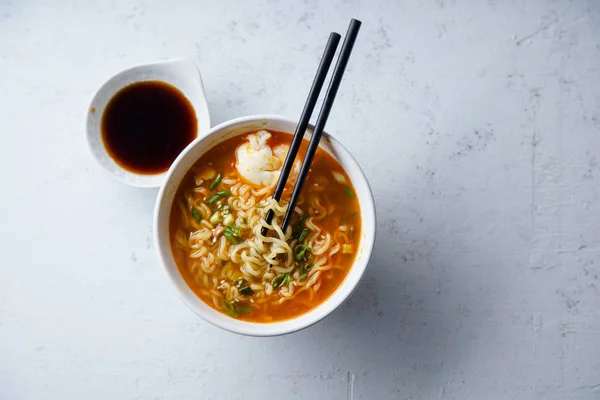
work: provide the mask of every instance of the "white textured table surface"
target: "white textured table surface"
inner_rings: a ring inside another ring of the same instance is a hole
[[[0,399],[388,399],[599,399],[600,387],[600,1],[331,1],[105,2],[0,1],[0,177],[2,182],[0,236]],[[358,158],[371,182],[377,200],[379,233],[371,266],[359,289],[341,309],[314,327],[286,337],[264,339],[240,337],[209,326],[184,307],[159,270],[151,238],[151,216],[157,191],[128,188],[111,180],[93,162],[84,142],[84,115],[92,95],[109,75],[134,64],[181,55],[195,59],[203,72],[214,124],[254,112],[298,116],[329,30],[345,31],[350,17],[363,19],[363,27],[328,126]]]

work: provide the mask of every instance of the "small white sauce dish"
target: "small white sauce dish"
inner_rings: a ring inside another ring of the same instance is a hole
[[[267,115],[256,115],[235,119],[221,124],[211,129],[206,136],[197,138],[184,150],[172,164],[158,194],[154,217],[154,239],[161,265],[169,281],[176,289],[185,304],[199,316],[216,326],[235,333],[252,336],[273,336],[286,334],[303,329],[316,323],[337,309],[352,293],[358,285],[366,270],[374,246],[376,227],[375,205],[371,189],[363,172],[355,159],[341,143],[325,132],[319,146],[333,156],[347,173],[354,187],[360,206],[362,230],[360,242],[355,260],[345,279],[331,296],[312,310],[295,318],[271,323],[258,323],[232,318],[215,310],[201,300],[190,288],[181,276],[172,253],[169,237],[169,221],[171,209],[177,189],[187,172],[202,155],[210,149],[229,138],[262,129],[293,133],[298,121],[284,117]],[[312,131],[312,125],[304,137],[309,138]]]
[[[193,61],[185,59],[170,60],[137,66],[123,71],[110,78],[98,91],[93,98],[87,110],[86,133],[88,145],[94,157],[105,171],[117,180],[131,186],[151,188],[161,186],[165,179],[167,171],[155,174],[141,174],[130,171],[119,165],[109,154],[103,141],[101,129],[102,117],[105,109],[110,100],[123,88],[136,82],[155,81],[162,81],[175,87],[185,96],[192,106],[195,112],[197,120],[197,138],[202,138],[207,134],[211,126],[209,112],[203,84],[199,70]]]

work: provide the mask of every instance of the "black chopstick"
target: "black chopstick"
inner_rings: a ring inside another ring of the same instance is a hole
[[[345,37],[328,89],[315,125],[313,133],[295,186],[282,224],[282,230],[285,232],[292,216],[302,188],[307,178],[310,168],[318,147],[325,126],[338,90],[361,25],[360,20],[352,19]]]
[[[292,168],[313,111],[334,56],[341,36],[335,32],[331,32],[320,63],[298,124],[295,131],[292,141],[281,171],[273,196],[276,201],[279,201]],[[270,209],[267,213],[265,220],[269,225],[274,215],[274,211]],[[268,229],[264,226],[261,231],[263,236],[267,234]]]

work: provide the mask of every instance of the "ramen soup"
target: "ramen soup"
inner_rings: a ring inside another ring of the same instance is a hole
[[[284,233],[281,228],[290,195],[297,178],[307,145],[304,140],[280,202],[271,198],[292,138],[289,133],[261,130],[226,140],[205,153],[190,170],[179,187],[170,213],[170,238],[172,251],[179,270],[188,285],[206,304],[231,317],[252,322],[276,322],[300,316],[321,304],[339,287],[354,262],[360,239],[361,222],[359,205],[353,186],[344,170],[330,154],[319,148],[316,154],[289,226]],[[266,223],[265,217],[269,210],[275,211],[271,225]],[[265,237],[261,232],[263,227],[270,228]]]

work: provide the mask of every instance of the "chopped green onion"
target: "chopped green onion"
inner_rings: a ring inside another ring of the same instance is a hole
[[[271,281],[273,288],[277,289],[278,288],[282,286],[287,279],[288,274],[286,272],[285,274],[281,274],[277,276]]]
[[[221,181],[222,179],[222,175],[223,174],[219,173],[210,186],[210,189],[211,191],[214,190]]]
[[[223,298],[222,303],[223,309],[226,313],[235,318],[239,317],[241,315],[250,314],[253,310],[253,308],[248,306],[242,306],[236,302],[230,302]]]
[[[237,244],[243,241],[243,240],[240,236],[240,230],[237,226],[228,225],[223,233],[226,238],[233,244]]]
[[[300,244],[301,243],[302,243],[308,235],[308,230],[306,229],[304,229],[300,235],[298,240]]]
[[[234,244],[237,244],[244,240],[240,237],[240,230],[237,226],[228,225],[223,233],[227,240]]]
[[[346,193],[348,197],[353,198],[355,197],[354,193],[350,188],[346,187],[345,190]]]
[[[306,273],[302,274],[299,278],[299,281],[303,281],[307,278],[307,274]]]
[[[227,214],[224,219],[223,222],[225,225],[231,225],[235,220],[235,219],[232,214]]]
[[[249,286],[245,286],[239,289],[239,293],[243,295],[250,296],[254,294],[254,292]]]
[[[337,182],[341,184],[345,184],[347,183],[345,177],[342,173],[334,171],[332,171],[332,174]]]
[[[231,195],[231,193],[227,191],[222,191],[218,192],[210,198],[207,202],[208,204],[212,204],[214,203],[221,198],[226,197]]]
[[[343,244],[342,247],[342,254],[353,254],[354,252],[354,246],[351,244]]]
[[[249,296],[254,294],[255,293],[248,285],[247,281],[244,279],[239,279],[234,282],[234,284],[239,290],[240,294]]]
[[[235,281],[234,280],[234,285],[239,289],[245,286],[246,286],[247,282],[245,279],[241,278]]]
[[[290,275],[286,273],[285,275],[286,275],[285,283],[287,284],[291,282],[292,280],[291,276]]]
[[[237,306],[225,299],[222,300],[222,305],[225,312],[231,316],[237,318],[239,315],[237,311]]]
[[[232,244],[237,245],[239,242],[238,237],[233,234],[229,231],[225,230],[223,233],[223,234],[227,240],[231,242]]]
[[[302,261],[300,273],[303,274],[307,273],[308,271],[314,267],[314,263],[306,264],[303,262]]]
[[[238,313],[241,315],[243,315],[251,313],[253,310],[253,308],[249,306],[245,307],[238,307]]]
[[[240,235],[240,229],[237,227],[230,224],[227,224],[227,228],[225,229],[238,236]]]
[[[297,262],[306,258],[307,260],[310,256],[308,254],[312,253],[312,249],[309,247],[304,245],[300,245],[296,247],[295,254],[295,258]]]
[[[304,227],[304,218],[302,217],[298,219],[298,220],[294,225],[292,231],[292,238],[296,238],[300,236],[303,231]]]
[[[220,223],[223,219],[223,217],[220,211],[216,211],[209,219],[210,223],[214,225]]]
[[[202,217],[199,211],[194,207],[192,207],[191,212],[193,217],[199,222],[202,220]]]
[[[246,223],[248,222],[246,218],[243,217],[242,220],[245,224]]]
[[[222,210],[225,211],[229,210],[229,206],[228,205],[224,205],[220,204],[217,208],[218,210]]]

